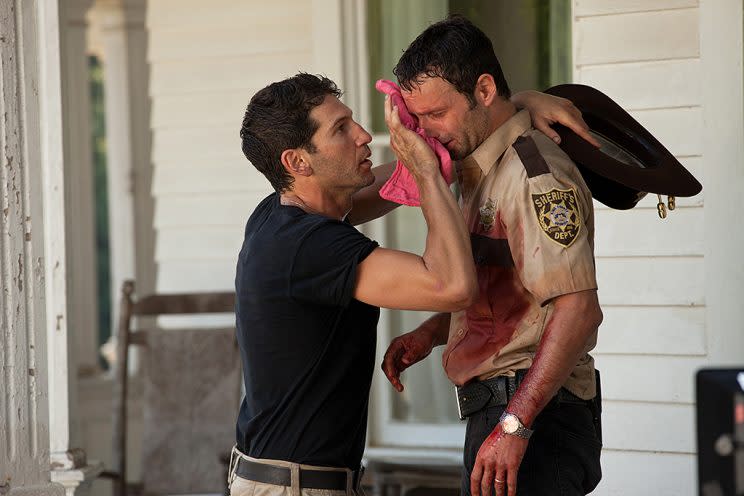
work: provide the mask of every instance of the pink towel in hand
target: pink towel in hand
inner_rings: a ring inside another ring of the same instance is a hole
[[[402,124],[407,128],[419,134],[434,151],[440,162],[440,170],[447,184],[452,184],[454,177],[451,157],[447,149],[437,140],[426,135],[424,130],[419,127],[415,118],[408,111],[397,84],[387,80],[378,80],[375,86],[377,90],[390,96],[393,104],[398,107],[398,113]],[[396,168],[388,181],[384,184],[379,193],[381,197],[387,200],[410,206],[420,206],[420,194],[416,183],[412,175],[401,161],[397,161]]]

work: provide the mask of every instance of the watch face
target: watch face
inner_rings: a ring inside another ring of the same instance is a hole
[[[519,420],[513,415],[508,415],[504,417],[502,422],[503,430],[508,434],[512,434],[518,430],[519,424]]]

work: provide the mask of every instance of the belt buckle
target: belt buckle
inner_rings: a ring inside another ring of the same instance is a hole
[[[460,403],[458,386],[456,384],[454,387],[455,393],[455,397],[457,406],[457,410],[458,416],[461,421],[466,419],[465,418],[462,414],[461,406]]]

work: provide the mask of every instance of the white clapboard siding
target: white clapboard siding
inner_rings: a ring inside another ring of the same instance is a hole
[[[183,164],[187,165],[195,163],[194,161],[211,159],[216,160],[226,159],[234,161],[239,158],[244,160],[245,158],[240,148],[240,142],[239,133],[242,120],[242,114],[248,102],[247,99],[240,108],[236,110],[237,122],[233,121],[229,125],[204,128],[160,128],[153,134],[152,156],[155,163],[162,164]],[[200,146],[182,146],[187,143],[198,143]]]
[[[701,104],[701,87],[703,75],[700,71],[700,62],[698,58],[669,60],[586,66],[582,70],[582,83],[592,86],[604,92],[626,110],[647,109],[652,108],[697,106]]]
[[[190,93],[162,95],[153,102],[151,119],[153,128],[191,128],[228,127],[232,125],[233,147],[239,142],[238,134],[242,121],[245,108],[251,96],[262,87],[258,85],[254,88],[247,88],[236,91]]]
[[[692,405],[668,403],[622,402],[608,400],[603,403],[602,419],[603,423],[603,447],[612,450],[627,450],[656,452],[695,453],[695,424],[694,409]],[[649,422],[649,419],[663,419],[663,422]]]
[[[233,257],[221,259],[166,260],[158,262],[158,292],[205,292],[230,290],[234,288],[235,270],[238,252],[236,251]]]
[[[702,257],[604,257],[597,255],[596,261],[600,303],[610,305],[654,305],[699,306],[705,304],[704,289],[704,266]]]
[[[219,58],[241,56],[250,54],[291,52],[304,50],[308,47],[303,42],[311,36],[311,28],[306,19],[296,15],[286,15],[283,19],[283,29],[278,29],[273,25],[263,22],[237,27],[224,27],[218,30],[208,26],[198,26],[185,30],[183,26],[171,27],[159,27],[152,32],[150,40],[156,50],[150,51],[148,59],[152,63],[168,60],[181,60],[187,52],[191,57],[208,58]],[[287,36],[288,31],[293,35]]]
[[[245,192],[227,190],[221,194],[213,193],[208,193],[184,195],[160,195],[156,204],[155,221],[155,228],[162,229],[175,227],[202,226],[227,226],[244,225],[250,213],[265,195]]]
[[[232,192],[265,191],[267,183],[265,178],[243,155],[227,160],[199,159],[194,161],[173,163],[169,161],[162,164],[156,172],[154,194],[158,195],[219,193]],[[234,147],[238,145],[233,143]]]
[[[246,90],[248,98],[256,91],[272,81],[293,75],[302,69],[308,70],[308,64],[311,58],[311,52],[306,49],[290,52],[278,53],[265,53],[235,57],[197,59],[198,63],[194,60],[164,61],[152,65],[151,93],[153,96],[189,93],[230,91]]]
[[[574,63],[578,66],[624,62],[688,58],[699,56],[699,20],[697,7],[687,9],[655,11],[650,12],[597,16],[576,18],[573,26],[575,53]]]
[[[694,400],[694,376],[696,371],[708,363],[706,357],[675,356],[661,355],[602,355],[596,357],[597,368],[601,370],[603,398],[610,400],[692,404]],[[655,419],[654,422],[663,422],[663,419]]]
[[[148,26],[153,32],[161,28],[174,28],[198,30],[206,27],[219,31],[227,28],[248,29],[253,26],[264,24],[270,26],[286,35],[292,35],[284,29],[287,18],[293,17],[308,19],[311,14],[312,2],[305,0],[273,0],[269,2],[258,0],[211,0],[207,2],[203,0],[158,0],[148,2]],[[150,51],[157,53],[156,48]]]
[[[318,58],[314,51],[319,27],[314,21],[313,3],[302,0],[275,0],[271,2],[220,0],[159,0],[148,3],[147,24],[149,35],[148,58],[150,65],[150,81],[153,176],[152,191],[155,202],[153,225],[156,233],[157,290],[162,291],[206,291],[234,288],[235,263],[242,239],[245,222],[255,207],[271,190],[269,183],[245,158],[240,148],[239,130],[246,105],[255,92],[270,82],[292,75],[301,70],[310,70]]]
[[[657,355],[704,356],[707,352],[704,307],[603,305],[602,309],[604,317],[600,330],[597,346],[592,354],[602,360],[603,355]]]
[[[156,262],[172,260],[233,260],[239,251],[243,239],[241,226],[237,224],[228,226],[196,226],[164,228],[159,229],[159,238],[155,255]]]
[[[692,495],[696,494],[697,470],[695,456],[687,454],[664,454],[644,452],[605,450],[602,455],[603,478],[597,489],[593,492],[591,496],[669,496]]]
[[[695,493],[694,373],[709,364],[710,337],[706,328],[705,259],[707,248],[703,193],[691,198],[676,198],[677,209],[662,221],[656,214],[657,195],[649,193],[632,211],[615,211],[595,202],[595,247],[599,296],[604,316],[594,355],[602,376],[604,445],[603,458],[603,481],[593,495],[691,495]],[[573,0],[574,81],[596,87],[614,99],[655,136],[700,181],[712,165],[705,162],[703,107],[703,74],[700,56],[700,12],[698,0]]]
[[[678,208],[665,219],[660,219],[655,209],[638,208],[620,212],[604,209],[595,211],[595,251],[600,257],[645,256],[702,256],[704,252],[704,222],[702,208]]]
[[[577,17],[638,12],[692,7],[697,6],[699,0],[575,0],[574,5],[574,15]]]

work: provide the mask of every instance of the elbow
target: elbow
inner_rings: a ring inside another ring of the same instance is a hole
[[[598,304],[597,306],[596,304],[593,314],[594,324],[593,328],[594,327],[595,329],[599,327],[603,321],[604,316],[602,311]]]
[[[447,294],[446,301],[447,306],[446,311],[454,312],[463,310],[469,307],[475,303],[478,296],[479,291],[474,273],[472,276],[451,286],[446,293]]]

